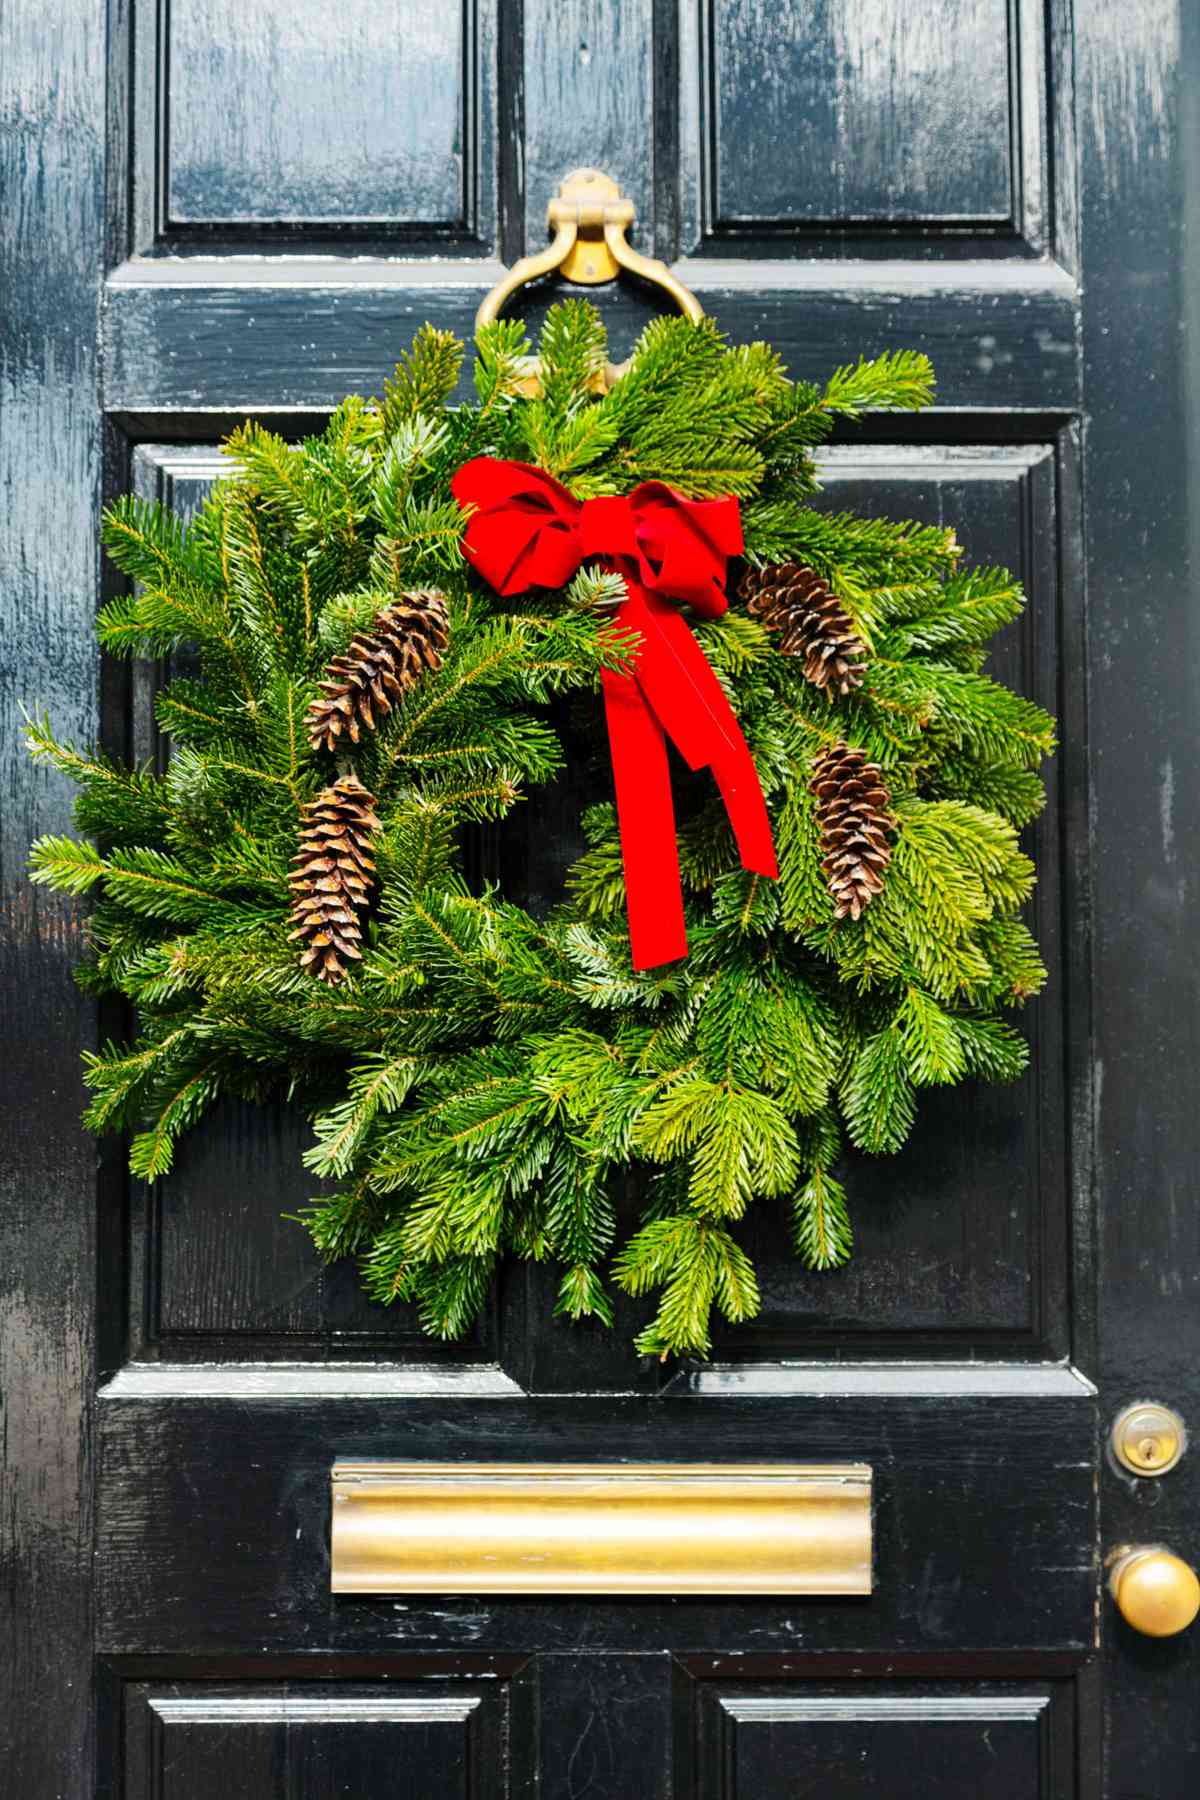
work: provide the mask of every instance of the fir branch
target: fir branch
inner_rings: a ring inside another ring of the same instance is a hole
[[[660,1286],[664,1291],[654,1320],[638,1337],[635,1345],[642,1353],[659,1357],[686,1352],[707,1354],[711,1347],[711,1312],[715,1303],[731,1322],[754,1317],[761,1302],[752,1264],[725,1228],[685,1215],[651,1220],[636,1233],[614,1264],[613,1274],[619,1285],[636,1297]]]
[[[531,348],[521,320],[501,319],[484,326],[476,335],[476,359],[473,376],[481,417],[487,419],[490,414],[510,407],[524,391],[528,382],[528,364]]]
[[[31,881],[77,896],[90,891],[106,872],[105,860],[92,844],[63,836],[46,835],[36,840],[30,848],[28,868]]]
[[[809,1269],[827,1270],[839,1267],[849,1261],[853,1250],[853,1234],[844,1187],[824,1166],[817,1164],[792,1198],[792,1235],[797,1254]]]
[[[451,333],[424,323],[416,332],[411,349],[402,355],[392,376],[385,382],[382,414],[385,434],[390,437],[417,415],[434,416],[450,397],[456,385],[463,354],[463,344]]]
[[[192,1038],[190,1025],[182,1025],[158,1038],[144,1039],[134,1048],[110,1042],[99,1052],[84,1051],[83,1056],[85,1083],[95,1096],[84,1115],[84,1123],[92,1130],[102,1132],[128,1123],[144,1089],[160,1078],[164,1068],[169,1068]]]
[[[554,1308],[554,1317],[564,1317],[576,1322],[586,1317],[596,1317],[602,1324],[611,1327],[614,1321],[612,1304],[595,1269],[586,1264],[577,1264],[566,1271],[560,1284]]]
[[[1025,598],[1019,582],[1003,568],[974,569],[951,579],[940,592],[936,603],[927,613],[895,628],[878,644],[879,655],[890,657],[932,652],[962,645],[980,645],[1022,612]]]
[[[238,466],[265,506],[290,527],[300,527],[309,515],[313,497],[304,452],[254,421],[248,420],[230,434],[222,446],[222,452]]]
[[[130,1145],[129,1166],[131,1173],[151,1183],[169,1172],[172,1165],[176,1140],[184,1130],[194,1125],[220,1094],[220,1058],[215,1058],[193,1067],[186,1067],[179,1072],[178,1085],[173,1085],[157,1106],[157,1115],[149,1129],[135,1135]]]
[[[378,1117],[398,1110],[425,1068],[422,1059],[410,1055],[396,1056],[381,1054],[369,1058],[347,1077],[348,1095],[346,1100],[317,1116],[312,1127],[318,1143],[304,1154],[304,1163],[319,1176],[339,1178],[350,1172]]]
[[[850,1137],[858,1148],[876,1153],[896,1151],[904,1144],[915,1118],[915,1106],[903,1035],[897,1020],[868,1037],[852,1061],[840,1095]]]
[[[856,363],[839,368],[827,383],[822,402],[824,410],[849,419],[857,419],[864,411],[918,411],[932,404],[934,393],[933,369],[926,355],[910,351],[897,351],[883,354],[872,359],[862,358]]]

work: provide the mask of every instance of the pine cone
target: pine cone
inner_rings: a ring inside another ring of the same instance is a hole
[[[435,588],[412,591],[379,612],[369,629],[356,634],[345,653],[332,659],[320,684],[323,694],[309,705],[307,721],[312,748],[334,750],[343,731],[357,744],[361,729],[374,730],[378,717],[391,711],[391,702],[417,683],[423,673],[439,669],[449,636],[445,595]]]
[[[751,612],[768,630],[780,632],[780,654],[803,659],[805,678],[832,699],[835,691],[844,697],[861,685],[867,651],[842,603],[818,574],[806,566],[790,562],[748,569],[737,590]]]
[[[346,973],[343,959],[360,960],[361,925],[357,913],[368,904],[375,866],[368,850],[373,832],[379,827],[374,798],[352,773],[322,790],[304,809],[299,851],[291,860],[292,917],[296,927],[289,936],[304,946],[300,963],[321,980],[333,985]]]
[[[816,796],[821,838],[822,868],[828,890],[835,903],[835,917],[858,920],[873,898],[881,892],[892,851],[889,835],[897,823],[890,809],[891,798],[878,765],[868,760],[865,751],[840,742],[824,751],[817,760],[810,788]]]

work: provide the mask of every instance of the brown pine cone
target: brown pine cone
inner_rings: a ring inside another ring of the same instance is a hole
[[[306,719],[312,748],[334,750],[343,732],[357,744],[361,729],[374,730],[378,716],[389,713],[392,701],[414,686],[425,672],[439,669],[449,636],[446,597],[437,589],[414,590],[379,612],[368,630],[356,633],[345,653],[332,659],[320,684],[322,695],[311,703]]]
[[[867,650],[843,604],[813,569],[789,561],[760,568],[750,567],[739,584],[739,594],[766,629],[780,633],[780,654],[802,659],[805,678],[832,699],[835,692],[844,697],[862,685]]]
[[[892,855],[890,835],[897,823],[891,811],[891,798],[878,765],[868,760],[865,751],[840,742],[820,753],[809,788],[816,796],[821,839],[822,871],[839,920],[848,916],[857,921],[874,897],[883,890],[884,876]]]
[[[291,876],[293,929],[289,937],[304,946],[300,963],[325,983],[334,984],[345,974],[345,960],[360,960],[361,925],[358,914],[370,901],[375,865],[368,852],[372,836],[380,822],[374,811],[375,799],[352,773],[325,788],[304,810],[299,850],[293,858]]]

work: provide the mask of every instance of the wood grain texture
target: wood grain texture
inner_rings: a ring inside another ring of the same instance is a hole
[[[113,0],[111,65],[117,139],[130,167],[132,248],[144,253],[217,244],[230,251],[337,241],[474,246],[494,243],[496,231],[496,0],[389,0],[382,6],[356,0],[336,10],[317,0],[269,0],[248,9],[224,0],[169,6],[154,0]]]
[[[600,1800],[600,1796],[635,1795],[641,1800],[670,1800],[687,1792],[671,1780],[671,1659],[663,1652],[620,1655],[566,1653],[539,1656],[535,1662],[540,1733],[536,1754],[540,1781],[537,1800]]]
[[[161,107],[165,123],[166,217],[169,224],[390,222],[466,224],[463,139],[475,126],[464,114],[464,8],[437,0],[346,0],[334,9],[324,0],[258,0],[251,9],[234,0],[205,0],[165,11],[160,55]]]
[[[32,770],[18,734],[20,703],[50,705],[64,734],[89,740],[98,723],[98,659],[89,626],[97,572],[95,513],[101,470],[101,423],[95,410],[97,318],[103,228],[104,6],[89,0],[71,0],[48,32],[44,15],[27,6],[8,18],[0,74],[0,188],[6,196],[0,252],[5,321],[0,338],[0,720],[0,873],[5,917],[0,952],[0,1018],[6,1073],[1,1101],[6,1151],[0,1176],[0,1496],[0,1787],[30,1800],[82,1800],[91,1793],[89,1585],[91,1550],[89,1392],[94,1380],[96,1154],[80,1129],[79,1048],[94,1036],[90,1016],[69,975],[84,946],[76,907],[27,886],[23,864],[33,835],[69,828],[70,798],[66,782]]]
[[[332,406],[348,391],[377,392],[416,329],[428,317],[469,337],[477,304],[496,275],[488,270],[451,274],[445,264],[427,268],[428,285],[417,285],[412,272],[358,267],[353,280],[260,267],[210,266],[207,282],[196,267],[183,279],[174,270],[127,263],[109,283],[106,295],[106,404],[112,412],[163,414],[205,407],[221,410]],[[925,351],[935,362],[941,407],[1069,412],[1077,406],[1076,297],[1070,281],[1049,270],[1024,282],[958,264],[934,282],[926,265],[801,265],[682,263],[677,271],[737,343],[766,337],[777,347],[794,375],[822,378],[842,363],[898,346]],[[636,291],[596,291],[618,355],[625,355],[651,310]],[[535,294],[509,311],[539,306]]]
[[[526,116],[524,171],[527,250],[534,251],[547,241],[546,208],[564,175],[578,166],[595,166],[614,178],[637,209],[639,225],[630,236],[643,249],[652,241],[654,168],[647,151],[656,73],[652,6],[645,0],[629,5],[613,5],[610,0],[524,0],[524,81]]]
[[[1193,261],[1199,216],[1200,120],[1193,100],[1200,77],[1200,14],[1175,0],[1138,0],[1118,15],[1098,0],[1076,4],[1082,159],[1085,390],[1088,412],[1084,473],[1090,500],[1087,516],[1095,932],[1097,1200],[1102,1210],[1101,1372],[1106,1420],[1129,1401],[1151,1396],[1181,1410],[1195,1434],[1200,1410],[1200,1269],[1196,1177],[1200,1148],[1195,1072],[1200,1056],[1200,969],[1195,952],[1195,898],[1200,886],[1200,657],[1196,597],[1200,565],[1200,315]],[[1102,1792],[1118,1800],[1183,1800],[1200,1783],[1200,1715],[1195,1704],[1197,1635],[1155,1642],[1128,1631],[1106,1603],[1108,1710]],[[1176,1471],[1155,1482],[1104,1471],[1104,1542],[1164,1541],[1194,1564],[1200,1559],[1200,1461],[1194,1447]]]
[[[916,9],[902,0],[828,0],[814,7],[779,6],[771,0],[728,0],[705,8],[710,18],[714,230],[746,224],[805,222],[1003,222],[1012,217],[1015,185],[1010,164],[1010,9],[1006,0],[928,0]]]
[[[1200,1772],[1193,1641],[1137,1640],[1102,1605],[1111,1703],[1103,1726],[1086,1657],[1096,1616],[1094,1481],[1102,1482],[1106,1539],[1163,1538],[1195,1561],[1200,1474],[1192,1456],[1158,1485],[1101,1469],[1090,1393],[1062,1367],[957,1365],[953,1355],[1073,1355],[1103,1379],[1103,1414],[1146,1394],[1195,1412],[1200,1345],[1195,1218],[1197,978],[1189,931],[1200,849],[1196,760],[1200,292],[1183,252],[1200,234],[1200,18],[1180,0],[1016,0],[1007,8],[1012,148],[998,142],[1000,0],[909,10],[857,0],[688,6],[476,2],[465,33],[480,55],[430,77],[427,160],[402,41],[378,55],[379,82],[401,102],[372,135],[341,119],[322,144],[295,74],[313,9],[176,7],[185,83],[212,96],[217,12],[244,47],[228,117],[180,111],[174,164],[160,155],[155,33],[130,34],[127,0],[72,0],[54,19],[22,0],[4,69],[5,293],[0,700],[48,700],[65,730],[86,738],[96,719],[94,520],[105,431],[119,488],[135,441],[196,446],[249,410],[305,430],[347,390],[374,391],[424,318],[468,332],[480,296],[496,278],[497,191],[507,258],[541,242],[546,196],[572,162],[612,161],[656,241],[736,340],[770,336],[802,376],[898,343],[929,351],[939,369],[939,409],[895,459],[893,421],[870,425],[839,474],[845,494],[976,521],[970,548],[1019,562],[1041,598],[1005,672],[1044,683],[1058,666],[1065,739],[1041,855],[1060,855],[1055,987],[1037,1011],[1038,1078],[1019,1117],[1000,1094],[932,1125],[910,1172],[882,1188],[863,1227],[874,1267],[840,1278],[838,1314],[820,1284],[768,1282],[769,1328],[754,1351],[696,1372],[632,1364],[620,1335],[547,1331],[542,1270],[518,1271],[501,1286],[502,1342],[448,1361],[385,1341],[302,1263],[270,1170],[285,1138],[235,1125],[127,1248],[121,1185],[96,1179],[96,1156],[79,1135],[77,1051],[95,1029],[65,976],[81,940],[71,914],[22,884],[27,838],[66,825],[66,796],[3,738],[4,1006],[12,1157],[0,1185],[0,1353],[5,1394],[0,1786],[25,1800],[124,1798],[143,1776],[118,1764],[124,1687],[130,1732],[213,1728],[172,1702],[228,1698],[238,1726],[144,1777],[171,1800],[213,1754],[212,1790],[320,1794],[342,1729],[362,1732],[356,1800],[432,1772],[453,1793],[459,1726],[440,1716],[400,1766],[376,1746],[413,1719],[370,1720],[372,1703],[478,1694],[508,1716],[508,1743],[471,1780],[515,1800],[789,1792],[810,1769],[822,1793],[937,1794],[939,1732],[958,1732],[957,1788],[1093,1800],[1183,1800]],[[332,1603],[324,1565],[328,1466],[335,1455],[604,1455],[868,1455],[880,1472],[880,1595],[870,1606]],[[105,1369],[139,1356],[107,1389],[98,1545],[107,1746],[96,1788],[88,1743],[89,1406],[96,1290]],[[655,302],[626,286],[599,296],[622,355]],[[265,1254],[261,1284],[216,1232],[228,1187],[247,1235]],[[1090,725],[1084,697],[1078,533],[1087,495]],[[425,0],[364,17],[353,0],[344,36],[434,14]],[[1089,856],[1095,859],[1095,1118],[1087,974]],[[921,1363],[890,1367],[902,1305]],[[280,1697],[325,1704],[277,1736]],[[96,287],[107,252],[103,367],[96,358]],[[1103,1230],[1099,1283],[1092,1251],[1092,1149]],[[445,129],[454,81],[469,128],[455,145]],[[981,444],[1009,455],[953,471],[953,457]],[[1048,1696],[1038,1724],[999,1703]],[[948,1721],[935,1699],[989,1703]],[[429,28],[456,33],[457,4]]]

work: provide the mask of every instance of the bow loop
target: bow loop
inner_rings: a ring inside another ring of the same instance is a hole
[[[555,479],[532,465],[482,456],[465,463],[452,479],[451,490],[462,507],[474,507],[463,546],[467,559],[501,595],[512,596],[536,587],[560,587],[570,581],[583,559],[579,534],[579,504]]]
[[[730,497],[692,501],[657,481],[643,483],[628,495],[577,500],[553,477],[531,465],[482,456],[463,464],[450,485],[461,506],[471,509],[462,547],[467,561],[503,596],[568,584],[584,560],[599,558],[625,578],[627,595],[615,622],[641,639],[632,671],[604,671],[602,682],[614,773],[634,965],[646,969],[688,953],[666,744],[668,734],[692,768],[711,766],[731,821],[744,868],[770,878],[778,877],[770,826],[755,768],[734,714],[702,650],[677,609],[680,602],[711,618],[727,610],[724,586],[727,559],[743,549],[738,501]]]

